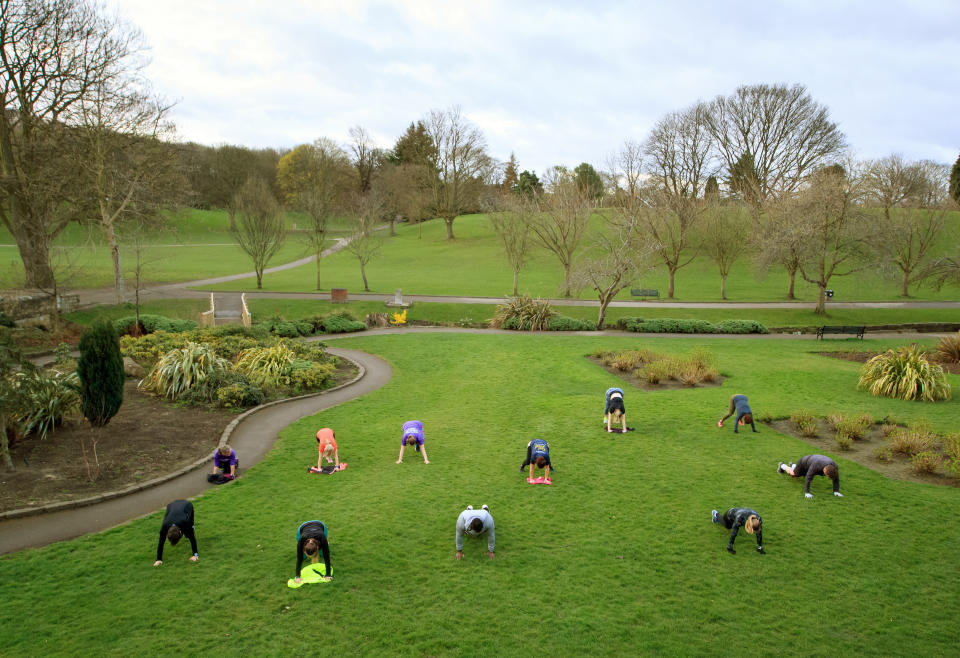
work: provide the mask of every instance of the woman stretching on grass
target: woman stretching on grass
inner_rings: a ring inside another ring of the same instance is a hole
[[[316,436],[318,444],[318,457],[317,466],[309,469],[312,472],[322,472],[322,459],[326,459],[328,463],[334,463],[334,470],[339,470],[341,465],[339,461],[337,445],[334,432],[331,428],[322,428],[317,432]]]
[[[300,584],[302,565],[305,557],[309,558],[313,564],[319,562],[319,551],[322,551],[325,566],[324,577],[325,582],[332,580],[329,548],[326,535],[326,529],[324,524],[318,520],[311,520],[300,525],[297,532],[297,557],[295,579],[295,583]]]
[[[744,528],[748,534],[756,534],[757,544],[757,552],[765,554],[762,544],[762,521],[758,512],[749,508],[730,508],[721,516],[717,510],[712,510],[712,521],[716,524],[722,523],[726,528],[732,530],[727,547],[728,553],[735,554],[734,542],[740,528]]]
[[[624,392],[621,388],[613,387],[606,390],[605,397],[604,422],[606,423],[608,433],[612,432],[611,425],[611,421],[615,422],[622,422],[622,432],[626,434],[627,430],[625,415],[625,409],[623,400]]]
[[[191,502],[181,499],[170,502],[167,506],[160,532],[156,558],[154,566],[162,566],[163,552],[165,540],[169,540],[172,546],[176,545],[183,536],[187,537],[191,542],[192,555],[189,559],[193,562],[198,562],[198,550],[194,527],[194,509]]]
[[[421,452],[425,464],[429,464],[424,444],[425,438],[423,425],[421,421],[416,420],[412,420],[404,423],[402,427],[402,437],[399,457],[396,463],[398,464],[402,463],[404,451],[407,445],[414,445],[417,452]]]
[[[833,494],[838,497],[843,497],[839,490],[839,477],[837,464],[830,458],[823,455],[816,454],[803,456],[797,463],[790,465],[779,462],[777,473],[786,473],[793,477],[805,476],[805,498],[814,498],[810,492],[810,486],[814,476],[819,475],[829,477],[833,483]]]
[[[549,454],[549,446],[547,441],[540,439],[533,439],[528,443],[525,461],[521,464],[520,471],[523,472],[525,468],[529,466],[529,475],[527,479],[527,483],[534,484],[539,483],[552,484],[550,475],[553,468]],[[534,467],[544,469],[544,477],[536,479],[534,479]]]
[[[738,425],[750,424],[754,432],[757,432],[754,422],[751,409],[748,403],[747,395],[739,394],[734,394],[730,400],[730,406],[728,412],[718,423],[718,427],[722,427],[725,420],[736,412],[736,419],[733,432],[738,433]]]

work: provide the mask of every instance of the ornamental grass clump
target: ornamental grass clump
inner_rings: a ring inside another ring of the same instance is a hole
[[[512,297],[506,304],[497,305],[493,318],[490,321],[490,326],[494,328],[528,331],[541,331],[549,329],[550,320],[555,314],[547,300],[535,299],[525,296]]]
[[[931,429],[928,421],[922,420],[906,428],[899,428],[890,435],[889,440],[890,449],[896,454],[912,456],[932,449],[937,441],[937,437]]]
[[[184,346],[170,351],[163,355],[140,384],[141,388],[148,388],[160,395],[172,400],[177,400],[193,387],[202,384],[206,378],[216,371],[228,368],[229,362],[216,354],[211,345],[189,342]]]
[[[933,474],[942,461],[942,456],[937,452],[928,450],[915,454],[911,456],[911,468],[915,474]]]
[[[923,350],[917,344],[895,350],[891,349],[870,359],[861,369],[858,388],[867,390],[875,396],[883,396],[906,400],[919,400],[928,401],[947,400],[951,398],[951,388],[942,367],[929,362]]]
[[[804,410],[799,410],[791,414],[790,419],[794,424],[801,436],[806,437],[812,437],[817,436],[818,431],[816,418],[811,412]]]
[[[17,394],[15,398],[19,403],[13,413],[13,418],[22,425],[24,435],[37,434],[42,439],[62,423],[65,418],[80,411],[81,405],[79,377],[75,373],[65,374],[55,371],[47,371],[32,369],[28,371],[14,372],[11,382]]]
[[[946,336],[940,339],[935,348],[938,360],[944,363],[960,363],[960,331],[957,334]]]
[[[267,347],[250,348],[240,353],[234,366],[235,370],[244,374],[253,382],[261,385],[276,386],[287,372],[297,357],[296,353],[283,342],[273,346]]]
[[[956,479],[960,479],[960,433],[951,433],[944,437],[943,441],[944,463],[945,469]]]

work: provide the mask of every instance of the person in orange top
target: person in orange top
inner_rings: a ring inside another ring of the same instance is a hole
[[[338,450],[334,432],[331,428],[322,428],[317,432],[318,450],[318,456],[317,469],[320,470],[322,459],[326,458],[329,463],[333,463],[336,468],[340,466],[338,454]]]

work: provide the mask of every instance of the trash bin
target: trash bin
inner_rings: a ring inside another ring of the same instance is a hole
[[[347,289],[343,288],[331,288],[331,301],[335,303],[346,303],[348,300],[348,293]]]

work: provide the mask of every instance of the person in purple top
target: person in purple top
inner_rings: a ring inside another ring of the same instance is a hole
[[[804,456],[795,464],[787,464],[779,462],[777,473],[786,473],[793,477],[805,476],[805,497],[810,498],[814,497],[810,492],[810,486],[814,476],[819,475],[829,477],[833,483],[833,492],[836,497],[844,497],[839,491],[839,476],[837,464],[831,458],[818,454]]]
[[[402,436],[399,457],[396,463],[398,464],[402,463],[405,447],[409,445],[415,446],[416,451],[422,453],[423,459],[425,464],[429,464],[424,444],[425,438],[423,425],[421,421],[417,420],[412,420],[404,423],[402,427]]]
[[[235,451],[228,445],[222,445],[214,453],[213,469],[212,473],[208,476],[208,481],[219,483],[235,479],[237,475],[238,461]]]

